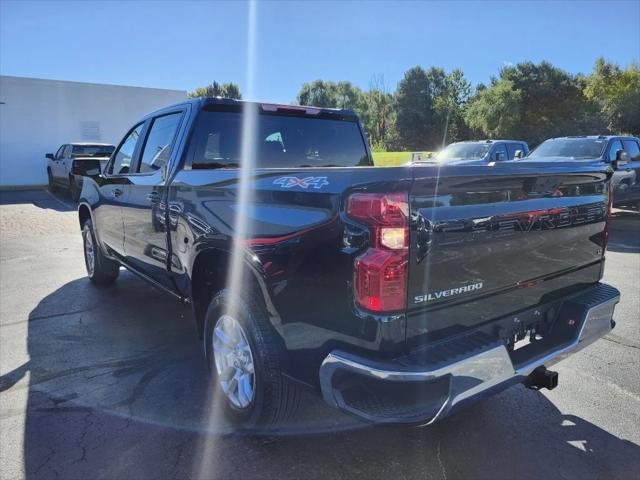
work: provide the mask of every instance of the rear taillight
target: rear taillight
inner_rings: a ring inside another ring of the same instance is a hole
[[[409,239],[408,216],[409,212],[408,195],[404,193],[356,193],[349,197],[347,207],[347,216],[368,226],[371,233],[371,244],[369,249],[355,260],[354,271],[354,291],[357,304],[366,309],[377,312],[398,311],[406,308],[408,265],[408,251]]]

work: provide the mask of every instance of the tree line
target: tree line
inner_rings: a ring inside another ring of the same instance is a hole
[[[448,72],[438,67],[423,68],[418,65],[408,70],[392,92],[381,75],[372,78],[369,89],[363,90],[346,81],[317,80],[302,85],[294,103],[329,108],[353,109],[360,117],[374,150],[395,151],[439,150],[445,144],[468,139],[495,138],[523,139],[533,147],[547,138],[556,136],[598,134],[627,134],[640,135],[640,68],[636,62],[624,68],[600,57],[589,75],[571,74],[545,61],[539,63],[525,62],[503,67],[489,83],[472,86],[460,68]],[[218,96],[241,99],[240,89],[236,83],[214,84],[192,91],[189,96]]]

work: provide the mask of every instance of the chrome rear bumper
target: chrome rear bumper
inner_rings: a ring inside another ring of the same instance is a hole
[[[570,335],[551,349],[540,352],[516,364],[503,342],[495,342],[461,359],[433,367],[427,364],[406,366],[395,362],[377,362],[339,351],[333,351],[325,358],[320,369],[320,383],[323,396],[328,404],[373,422],[382,423],[413,423],[430,424],[450,413],[456,407],[525,380],[531,372],[542,365],[548,366],[589,345],[609,332],[615,326],[612,319],[615,306],[620,300],[619,290],[605,284],[599,284],[578,297],[570,300],[571,306],[558,321],[571,325]]]

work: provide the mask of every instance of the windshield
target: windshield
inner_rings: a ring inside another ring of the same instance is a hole
[[[565,157],[571,159],[577,159],[598,158],[601,156],[607,141],[603,139],[583,138],[566,138],[564,139],[553,139],[545,141],[532,152],[528,155],[531,158],[558,157]]]
[[[258,166],[271,168],[286,167],[330,167],[363,166],[370,165],[364,141],[357,123],[353,121],[266,114],[261,114],[258,119],[257,138]],[[195,155],[192,168],[238,168],[241,152],[241,138],[242,114],[235,112],[203,111],[199,117],[194,139]]]
[[[484,158],[490,148],[491,144],[483,143],[457,143],[449,145],[439,153],[436,157],[438,161],[461,160],[478,160]]]
[[[111,145],[74,145],[72,148],[72,157],[82,157],[86,156],[91,157],[110,157],[113,152],[115,147]]]

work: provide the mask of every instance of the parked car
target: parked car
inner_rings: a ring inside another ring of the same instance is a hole
[[[72,199],[77,202],[82,186],[82,178],[86,176],[94,176],[100,173],[115,149],[115,145],[94,143],[71,143],[60,146],[56,154],[46,153],[48,183],[51,190],[61,187],[68,189]]]
[[[439,152],[433,160],[442,163],[467,163],[486,164],[492,162],[498,162],[506,160],[511,160],[524,157],[530,152],[526,142],[518,140],[475,140],[452,143]]]
[[[494,167],[420,164],[376,169],[357,116],[350,111],[198,98],[151,113],[129,129],[101,175],[85,179],[78,209],[89,280],[100,285],[114,282],[123,266],[190,307],[221,406],[232,420],[246,428],[279,424],[295,410],[301,388],[313,388],[331,405],[371,422],[424,424],[434,422],[471,401],[521,382],[532,388],[555,388],[559,376],[547,367],[607,334],[614,326],[612,315],[621,294],[601,281],[608,233],[608,167],[597,163],[551,166],[543,163],[497,162]],[[246,111],[257,118],[245,122]]]
[[[546,140],[530,153],[529,158],[548,162],[567,161],[597,161],[606,163],[613,168],[612,185],[614,206],[640,204],[640,141],[637,137],[623,136],[579,136],[554,138]]]

